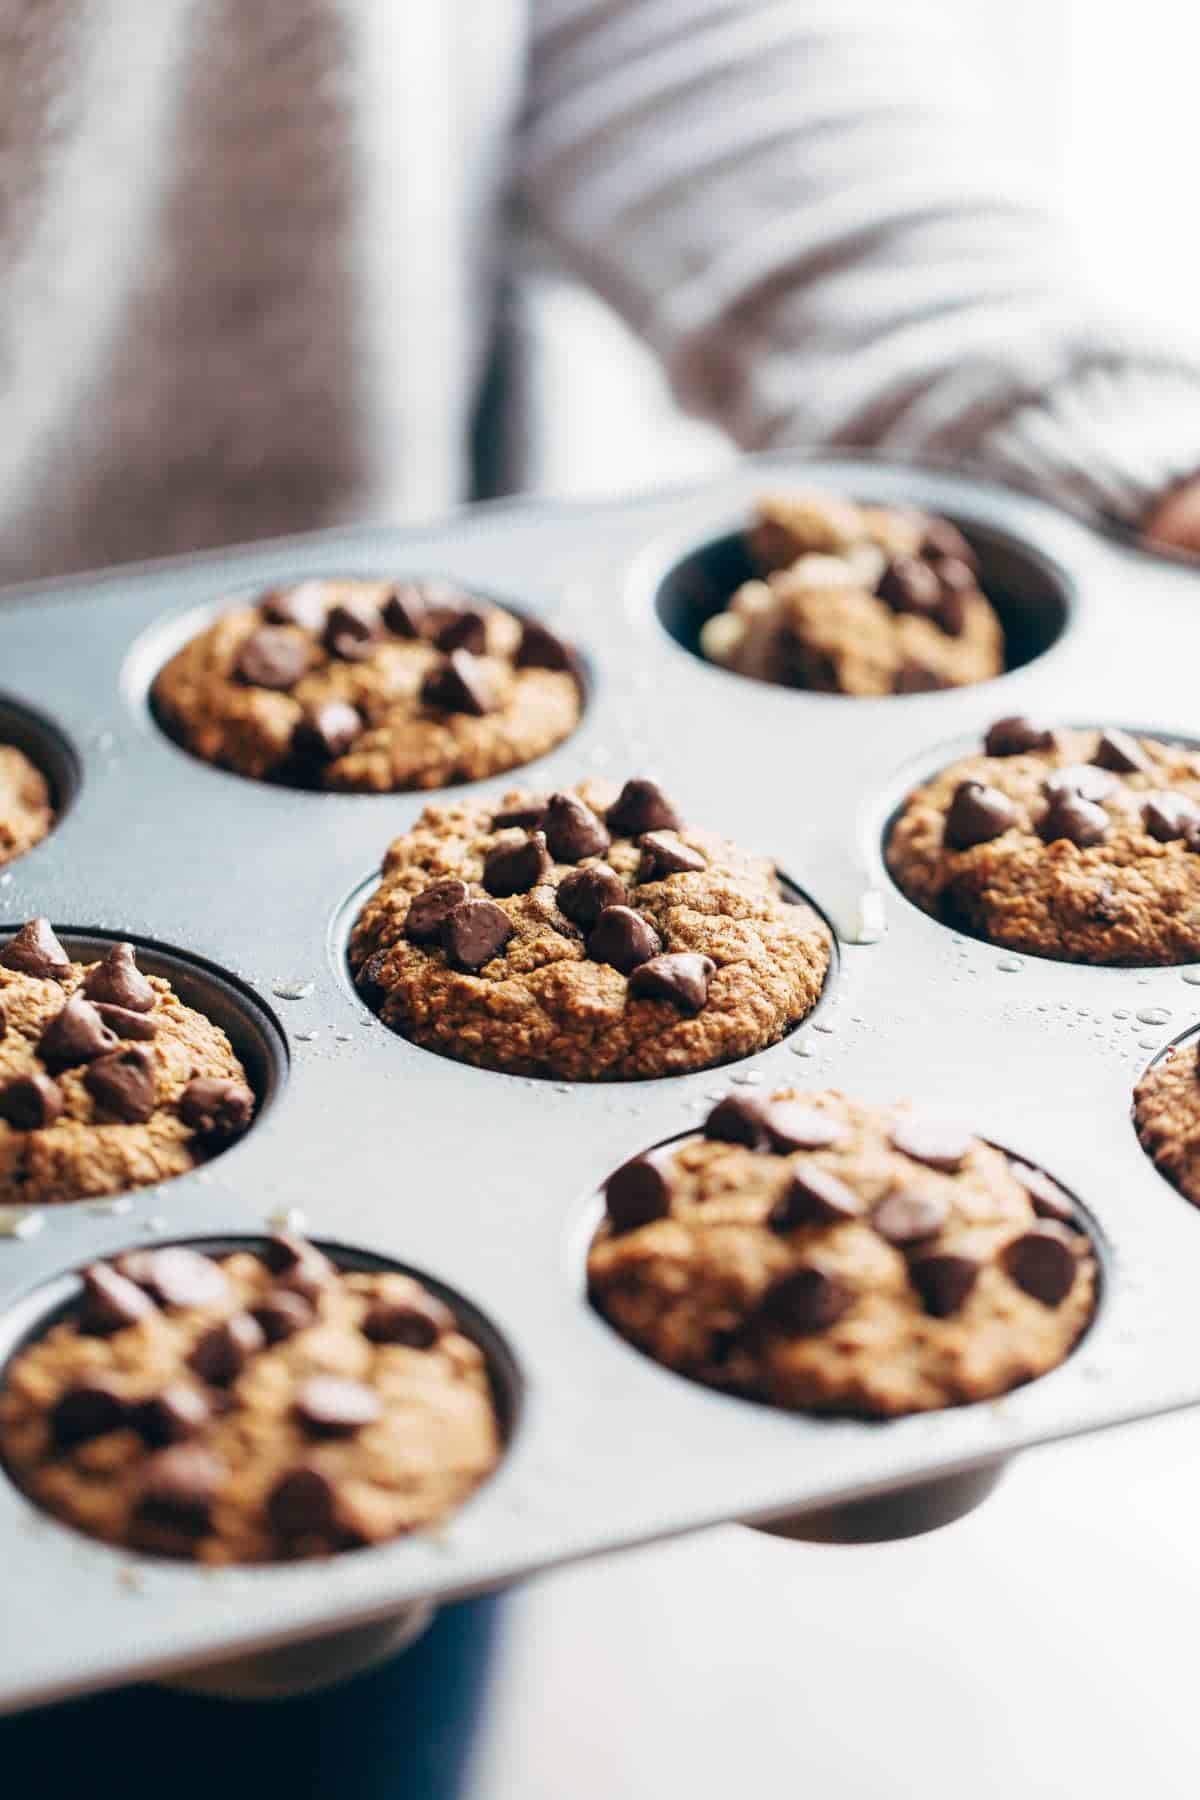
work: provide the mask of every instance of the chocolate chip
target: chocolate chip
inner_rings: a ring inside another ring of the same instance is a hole
[[[64,1099],[61,1090],[51,1078],[39,1072],[33,1075],[15,1077],[0,1086],[0,1118],[17,1130],[29,1131],[43,1129],[53,1125],[63,1111]]]
[[[1048,774],[1042,782],[1042,791],[1050,800],[1065,794],[1071,794],[1093,803],[1099,803],[1114,792],[1118,784],[1113,776],[1091,765],[1074,764],[1064,766]]]
[[[490,901],[468,900],[456,907],[447,919],[443,933],[443,939],[450,964],[460,970],[475,973],[504,950],[514,932],[514,926],[503,910]]]
[[[661,939],[652,926],[636,912],[626,906],[607,906],[601,913],[587,940],[587,953],[591,960],[609,964],[628,976],[639,964],[658,956],[662,949]]]
[[[309,667],[310,655],[308,643],[284,627],[264,626],[252,633],[241,646],[234,665],[234,674],[243,683],[276,691],[289,691],[306,674]]]
[[[537,667],[557,672],[577,674],[576,658],[572,649],[543,625],[530,621],[524,624],[521,638],[514,660],[517,668]]]
[[[267,1499],[267,1512],[270,1523],[282,1537],[327,1536],[334,1528],[336,1509],[336,1489],[332,1481],[320,1470],[309,1466],[299,1466],[284,1473],[274,1485]]]
[[[518,827],[528,830],[540,828],[544,823],[549,797],[535,797],[523,802],[518,802],[495,813],[492,819],[492,828],[496,830],[511,827]]]
[[[466,609],[448,618],[438,629],[434,640],[438,649],[448,654],[455,650],[464,650],[476,655],[483,655],[487,646],[486,619],[482,613],[474,609]]]
[[[321,581],[305,581],[294,586],[273,589],[261,596],[258,605],[259,614],[267,623],[281,625],[294,625],[313,632],[320,628],[326,612],[325,588]]]
[[[556,898],[559,909],[566,917],[585,931],[591,927],[605,908],[626,904],[627,892],[624,882],[607,864],[600,863],[572,871],[563,878],[557,889]]]
[[[310,1378],[301,1389],[295,1400],[295,1411],[308,1430],[319,1436],[350,1436],[381,1417],[382,1405],[376,1393],[363,1383],[337,1376],[322,1375]]]
[[[1200,807],[1186,795],[1164,790],[1149,797],[1142,808],[1142,821],[1148,834],[1161,842],[1190,838],[1200,831]]]
[[[537,831],[520,842],[497,845],[486,855],[481,883],[492,896],[504,897],[527,892],[543,880],[551,866],[545,833]]]
[[[937,610],[941,596],[941,588],[936,573],[925,562],[913,557],[900,557],[888,564],[878,584],[877,594],[895,613],[932,617]]]
[[[949,1124],[918,1118],[900,1120],[890,1129],[890,1140],[896,1151],[944,1173],[957,1171],[970,1153],[974,1141],[970,1135]]]
[[[89,1063],[84,1074],[84,1084],[98,1106],[125,1123],[144,1123],[153,1115],[156,1102],[156,1067],[153,1053],[140,1044],[130,1044]]]
[[[1055,735],[1050,729],[1038,726],[1025,715],[1011,715],[995,721],[985,735],[984,746],[988,756],[1000,758],[1040,751],[1052,751],[1055,746]]]
[[[767,1149],[769,1142],[766,1126],[765,1109],[762,1104],[748,1097],[737,1095],[729,1095],[716,1104],[705,1120],[704,1135],[707,1140],[743,1145],[754,1150]]]
[[[143,1290],[107,1264],[96,1263],[83,1270],[83,1291],[78,1320],[79,1330],[88,1335],[106,1336],[137,1323],[157,1310],[153,1302]]]
[[[83,1375],[63,1392],[49,1412],[48,1421],[52,1441],[60,1451],[88,1441],[122,1427],[126,1417],[126,1403],[109,1378],[101,1373]]]
[[[1016,1161],[1011,1161],[1009,1167],[1012,1174],[1028,1194],[1034,1211],[1038,1216],[1069,1224],[1075,1221],[1075,1207],[1067,1195],[1041,1170]]]
[[[894,1188],[878,1202],[871,1214],[871,1223],[876,1231],[891,1244],[903,1246],[923,1241],[936,1235],[945,1225],[950,1213],[949,1203],[943,1195],[934,1188],[911,1185]]]
[[[1148,772],[1154,765],[1134,737],[1122,731],[1114,729],[1101,732],[1092,761],[1100,767],[1118,773]]]
[[[1110,830],[1110,820],[1103,807],[1070,791],[1060,791],[1052,796],[1038,827],[1039,836],[1048,844],[1064,838],[1081,849],[1104,842]]]
[[[322,643],[329,655],[339,660],[357,662],[367,658],[379,636],[381,621],[378,607],[365,599],[353,598],[340,601],[333,606],[327,615],[322,636]]]
[[[930,518],[925,525],[920,554],[927,559],[938,561],[944,557],[964,562],[973,572],[977,567],[977,558],[970,544],[958,528],[947,520],[939,518]]]
[[[148,1448],[157,1449],[186,1441],[196,1435],[210,1419],[212,1409],[208,1400],[200,1390],[181,1382],[174,1382],[138,1404],[134,1410],[131,1421]]]
[[[411,942],[419,944],[437,943],[441,941],[443,929],[452,912],[469,898],[469,889],[463,881],[455,878],[446,878],[437,881],[416,895],[410,903],[404,926],[404,935]]]
[[[316,1313],[311,1303],[303,1294],[281,1288],[270,1291],[263,1301],[251,1308],[251,1315],[260,1326],[269,1345],[284,1341],[314,1323]]]
[[[1077,1264],[1069,1241],[1059,1226],[1049,1223],[1030,1229],[1008,1244],[1001,1258],[1007,1273],[1018,1287],[1047,1306],[1056,1308],[1067,1296],[1075,1283]]]
[[[613,1231],[619,1234],[634,1230],[669,1215],[671,1202],[671,1185],[665,1171],[652,1156],[641,1155],[625,1163],[608,1178],[604,1189],[606,1212]]]
[[[120,1260],[119,1271],[148,1291],[164,1306],[193,1307],[199,1308],[221,1305],[231,1297],[229,1283],[222,1269],[211,1257],[183,1246],[170,1246],[160,1250],[141,1252]]]
[[[426,676],[420,693],[424,704],[441,711],[483,716],[496,709],[497,701],[492,685],[483,666],[467,651],[455,650]]]
[[[433,1296],[421,1290],[403,1298],[381,1296],[370,1300],[362,1325],[363,1334],[373,1343],[401,1345],[418,1350],[429,1350],[445,1335],[454,1330],[455,1320],[449,1309]]]
[[[937,1318],[949,1317],[961,1309],[974,1287],[979,1273],[979,1263],[974,1258],[961,1254],[945,1252],[924,1255],[910,1261],[909,1273],[928,1313]]]
[[[256,1319],[246,1312],[237,1313],[205,1330],[193,1346],[186,1360],[189,1367],[203,1380],[214,1386],[228,1386],[235,1380],[251,1356],[266,1346],[265,1334]]]
[[[639,840],[642,855],[639,870],[639,881],[646,882],[661,879],[676,873],[697,872],[707,868],[707,860],[672,834],[658,833],[645,833]]]
[[[1016,812],[1012,802],[1005,794],[976,780],[964,780],[958,784],[946,816],[944,840],[950,848],[962,850],[990,841],[1001,835],[1016,823]]]
[[[279,1285],[289,1290],[298,1292],[314,1304],[320,1292],[336,1279],[336,1270],[332,1262],[314,1245],[290,1234],[278,1233],[269,1239],[263,1253],[263,1260],[270,1271],[276,1275]]]
[[[38,1041],[37,1050],[47,1067],[58,1071],[89,1062],[113,1050],[118,1042],[116,1034],[106,1025],[94,1006],[77,993],[71,997],[45,1027]]]
[[[905,661],[895,672],[892,683],[892,693],[899,696],[943,691],[949,684],[941,674],[910,658]]]
[[[638,964],[630,975],[629,992],[634,997],[669,1001],[685,1014],[696,1015],[706,1004],[710,982],[716,968],[714,960],[704,954],[683,952],[658,955]]]
[[[155,1039],[157,1035],[157,1024],[151,1016],[119,1006],[96,1001],[95,1009],[105,1025],[118,1039],[147,1042]]]
[[[84,981],[83,990],[90,1001],[112,1005],[137,1013],[148,1013],[155,1008],[156,994],[150,982],[138,967],[133,944],[121,942],[113,945],[104,958],[89,971]]]
[[[938,567],[939,578],[943,583],[942,595],[934,617],[935,623],[950,637],[960,637],[965,627],[967,615],[965,593],[974,589],[973,581],[963,565],[947,563]],[[966,589],[945,585],[946,572],[959,569],[966,579]]]
[[[394,636],[409,640],[422,637],[425,626],[425,602],[420,589],[415,583],[403,583],[394,588],[385,600],[382,610],[382,622]]]
[[[585,858],[603,855],[609,848],[610,836],[598,817],[583,801],[568,793],[556,793],[550,797],[546,811],[545,830],[550,854],[556,863],[576,863]]]
[[[823,1149],[842,1141],[846,1135],[846,1128],[827,1114],[795,1101],[771,1101],[763,1109],[763,1121],[768,1141],[772,1150],[779,1154]]]
[[[37,978],[60,980],[71,971],[71,961],[46,918],[37,918],[24,924],[0,952],[0,966]]]
[[[336,700],[308,708],[296,725],[292,735],[292,747],[300,757],[320,762],[332,761],[342,756],[351,748],[362,732],[364,722],[356,708],[348,703]]]
[[[176,1107],[181,1121],[200,1135],[217,1142],[229,1142],[243,1134],[251,1120],[254,1108],[254,1095],[246,1085],[233,1079],[220,1077],[195,1077],[186,1085]]]
[[[810,1334],[826,1329],[838,1321],[855,1303],[854,1291],[842,1279],[811,1266],[805,1266],[779,1278],[767,1289],[762,1302],[762,1311],[769,1324],[781,1330],[795,1334]]]
[[[772,1208],[768,1221],[771,1231],[785,1233],[802,1226],[844,1222],[859,1217],[864,1206],[858,1195],[842,1180],[816,1163],[806,1163],[795,1167],[789,1186]]]
[[[617,799],[607,810],[605,817],[610,831],[617,836],[635,839],[648,832],[664,830],[679,831],[684,821],[656,783],[647,779],[637,778],[626,781]]]
[[[142,1518],[195,1534],[203,1533],[210,1525],[213,1505],[227,1471],[217,1458],[201,1446],[184,1443],[156,1452],[144,1464],[137,1510]]]

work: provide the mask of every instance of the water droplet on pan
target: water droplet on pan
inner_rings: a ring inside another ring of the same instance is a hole
[[[1153,1038],[1143,1038],[1138,1040],[1138,1047],[1149,1050],[1157,1047],[1158,1040]]]
[[[997,971],[1008,973],[1022,972],[1025,966],[1021,960],[1015,957],[1006,957],[999,960],[996,965]]]
[[[276,997],[291,1001],[296,1001],[309,997],[314,991],[315,983],[311,980],[278,981],[272,985],[271,991]]]
[[[306,1229],[307,1220],[304,1211],[299,1208],[294,1207],[276,1209],[267,1215],[266,1222],[273,1231],[301,1233]]]
[[[735,1073],[731,1078],[736,1085],[751,1086],[760,1084],[764,1078],[759,1070],[748,1070]]]
[[[317,1040],[319,1036],[319,1032],[315,1029],[296,1033],[297,1042],[312,1042]]]
[[[1171,1016],[1169,1009],[1158,1007],[1142,1008],[1136,1013],[1136,1017],[1139,1022],[1146,1025],[1158,1025],[1165,1024]]]
[[[0,1237],[8,1237],[23,1240],[36,1236],[44,1227],[44,1215],[34,1209],[16,1206],[0,1208]]]
[[[804,1037],[790,1044],[789,1048],[792,1054],[801,1057],[811,1057],[816,1054],[816,1047]]]
[[[133,1203],[129,1197],[119,1197],[101,1201],[91,1204],[88,1208],[89,1213],[96,1216],[122,1216],[132,1211]]]
[[[1183,971],[1181,978],[1186,984],[1200,986],[1200,968],[1191,968]]]
[[[832,1035],[835,1031],[835,1025],[827,1021],[814,1021],[812,1028],[813,1030],[824,1035]]]
[[[1114,1009],[1112,1016],[1116,1019],[1121,1020],[1126,1020],[1130,1018],[1130,1013],[1128,1009]]]

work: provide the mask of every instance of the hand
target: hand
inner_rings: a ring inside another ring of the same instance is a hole
[[[1200,476],[1196,476],[1169,491],[1151,510],[1142,527],[1143,535],[1148,542],[1170,549],[1200,556]]]

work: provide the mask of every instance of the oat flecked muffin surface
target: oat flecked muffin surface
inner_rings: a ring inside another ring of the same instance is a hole
[[[979,587],[977,560],[969,544],[950,522],[908,510],[857,505],[834,495],[802,493],[763,496],[757,504],[746,542],[760,578],[747,581],[702,628],[701,647],[707,658],[742,674],[778,684],[859,697],[911,694],[973,684],[998,675],[1004,668],[1004,637],[995,611]]]
[[[28,852],[49,833],[54,821],[50,791],[46,779],[22,751],[11,745],[0,744],[0,866]]]
[[[82,1300],[68,1317],[15,1357],[0,1395],[0,1452],[17,1483],[39,1504],[81,1530],[113,1544],[209,1564],[283,1562],[379,1542],[446,1519],[491,1471],[500,1454],[499,1430],[485,1359],[442,1302],[406,1274],[342,1272],[313,1244],[281,1235],[263,1247],[212,1258],[189,1246],[135,1251],[84,1271]]]
[[[701,1135],[637,1158],[611,1176],[606,1192],[607,1215],[589,1253],[588,1270],[592,1301],[620,1333],[667,1368],[714,1387],[790,1409],[868,1416],[900,1415],[994,1397],[1061,1364],[1092,1318],[1098,1267],[1070,1200],[1049,1178],[963,1131],[903,1107],[867,1107],[834,1092],[797,1093],[789,1088],[766,1103],[732,1096],[715,1106]]]
[[[430,789],[499,774],[540,756],[569,735],[580,719],[582,691],[574,652],[547,629],[445,584],[359,580],[313,580],[265,593],[257,603],[226,611],[171,659],[156,678],[153,695],[157,716],[170,734],[201,759],[249,777],[305,787],[364,792]]]
[[[1200,1055],[1195,1040],[1169,1049],[1143,1074],[1134,1091],[1134,1121],[1143,1147],[1164,1176],[1194,1205],[1200,1206]]]
[[[830,964],[831,935],[811,907],[786,902],[771,863],[685,821],[655,783],[635,778],[618,791],[595,783],[550,796],[515,791],[500,801],[431,807],[387,852],[381,885],[362,908],[348,950],[361,994],[391,1028],[428,1049],[477,1065],[519,1074],[576,1080],[631,1079],[689,1072],[750,1054],[778,1040],[816,1005]]]
[[[956,761],[910,795],[890,836],[886,859],[897,884],[922,909],[999,945],[1063,960],[1134,966],[1179,963],[1200,958],[1200,754],[1160,741],[1112,730],[1053,729],[1024,717],[997,720],[985,738],[984,753]]]
[[[130,944],[116,944],[99,963],[73,963],[44,918],[32,921],[0,948],[0,1205],[37,1206],[110,1195],[168,1180],[211,1158],[248,1128],[256,1105],[246,1074],[222,1029],[183,1003],[163,978],[142,974]]]

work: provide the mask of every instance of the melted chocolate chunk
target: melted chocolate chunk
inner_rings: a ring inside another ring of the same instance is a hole
[[[496,846],[486,855],[481,883],[491,895],[505,897],[528,892],[545,878],[552,865],[545,834],[538,830],[517,843],[504,843]]]
[[[589,930],[606,907],[625,905],[628,897],[625,884],[607,864],[600,863],[573,870],[564,877],[557,889],[556,898],[559,909],[570,920],[585,931]]]
[[[0,952],[0,965],[35,978],[61,980],[71,971],[71,961],[46,918],[35,918],[24,925]]]
[[[995,839],[1016,824],[1016,812],[1012,802],[1003,793],[976,780],[963,780],[957,787],[945,821],[944,840],[951,849],[964,850]]]
[[[307,672],[310,660],[309,644],[285,627],[264,626],[252,633],[241,646],[234,665],[234,674],[242,683],[274,691],[290,691]]]
[[[635,997],[666,1000],[686,1015],[696,1015],[707,1003],[709,985],[716,968],[715,961],[706,955],[684,952],[661,954],[641,962],[634,968],[629,980],[629,993]]]
[[[638,965],[659,955],[663,947],[658,934],[648,922],[628,906],[607,906],[600,915],[587,940],[587,950],[590,960],[607,963],[628,976]]]
[[[648,832],[682,830],[683,821],[657,784],[649,780],[637,778],[626,781],[616,801],[609,807],[605,816],[609,829],[615,836],[636,839]]]

